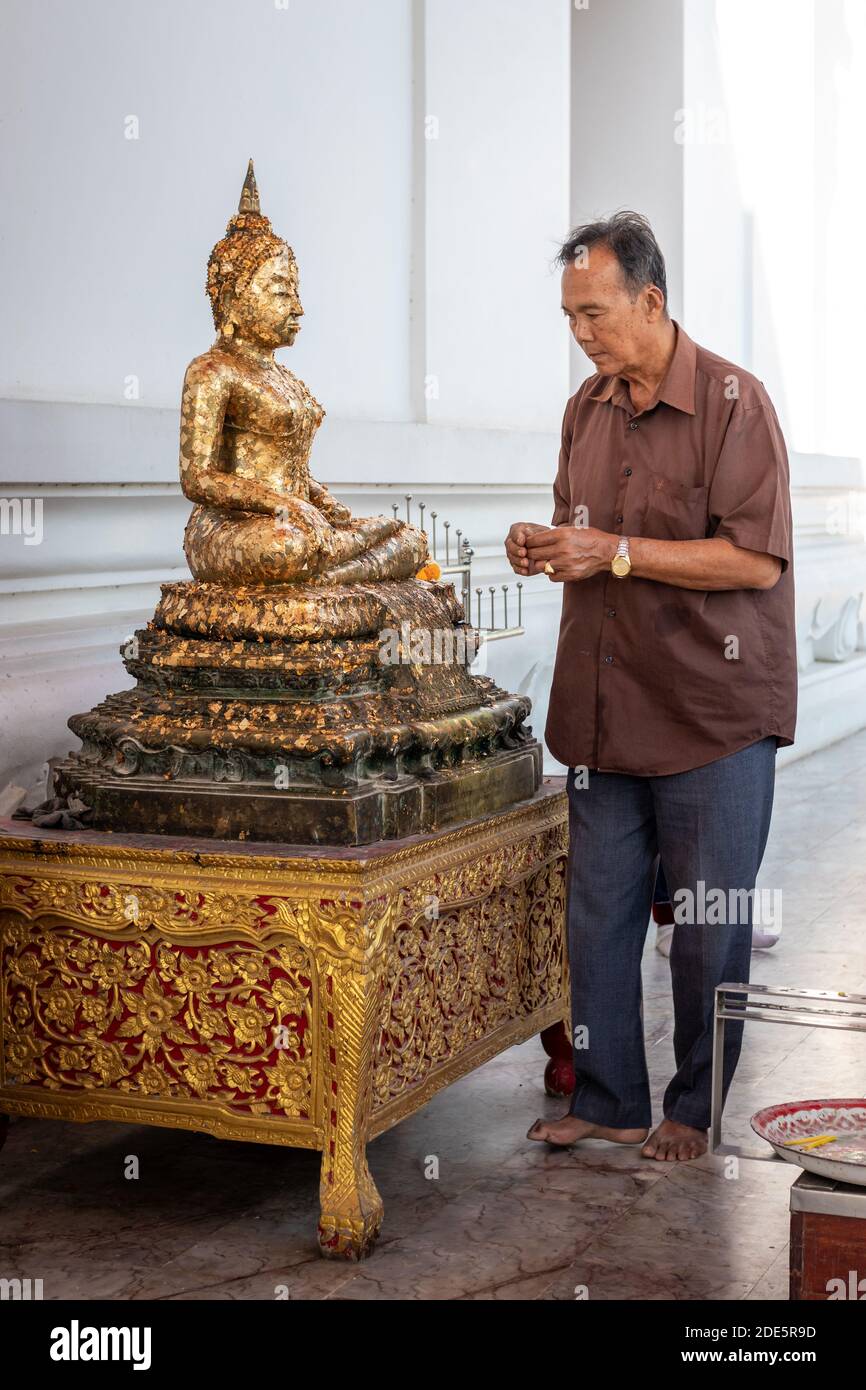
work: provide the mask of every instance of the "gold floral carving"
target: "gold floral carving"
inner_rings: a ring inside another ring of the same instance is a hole
[[[260,950],[235,941],[199,948],[172,945],[150,934],[136,941],[101,940],[74,927],[47,927],[7,918],[2,925],[2,975],[4,990],[3,1085],[39,1087],[49,1092],[100,1090],[128,1096],[218,1102],[233,1113],[313,1119],[311,1031],[313,1012],[313,972],[307,954],[295,943],[277,943]]]
[[[411,893],[402,896],[384,970],[387,985],[377,1040],[374,1080],[374,1107],[382,1106],[422,1083],[434,1071],[517,1019],[528,1017],[562,994],[565,965],[561,924],[564,907],[564,862],[558,858],[526,877],[494,887],[468,904],[457,905],[431,891],[421,912]]]

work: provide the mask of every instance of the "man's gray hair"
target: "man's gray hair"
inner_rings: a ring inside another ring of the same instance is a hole
[[[575,228],[562,245],[556,258],[556,264],[564,267],[573,263],[583,251],[599,244],[607,246],[616,257],[632,299],[647,285],[655,285],[664,295],[666,317],[668,315],[666,277],[664,258],[649,222],[642,214],[629,210],[622,210],[607,218],[584,224]]]

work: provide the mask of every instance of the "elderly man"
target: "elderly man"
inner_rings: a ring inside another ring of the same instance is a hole
[[[776,749],[794,742],[797,691],[789,481],[785,444],[768,394],[753,375],[697,345],[668,314],[664,260],[648,222],[636,213],[625,212],[575,230],[561,249],[562,307],[573,336],[597,369],[566,404],[551,527],[516,522],[505,543],[512,569],[563,585],[562,617],[546,734],[551,753],[568,767],[570,838],[568,928],[576,1084],[568,1114],[555,1122],[536,1121],[527,1137],[563,1146],[587,1137],[641,1144],[645,1157],[669,1161],[695,1158],[706,1151],[709,1119],[714,986],[749,979],[753,892],[771,818]],[[649,1138],[651,1106],[643,1033],[641,961],[660,854],[678,922],[671,953],[676,1071],[664,1094],[663,1120]],[[743,1024],[729,1024],[722,1070],[725,1095],[739,1057]]]

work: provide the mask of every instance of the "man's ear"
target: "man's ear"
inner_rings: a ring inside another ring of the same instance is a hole
[[[643,293],[645,297],[646,315],[649,321],[656,321],[663,316],[665,305],[664,297],[661,291],[654,285],[649,285],[644,288]]]

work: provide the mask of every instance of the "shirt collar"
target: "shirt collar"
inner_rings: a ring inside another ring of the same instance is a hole
[[[666,374],[646,410],[651,410],[658,402],[663,402],[688,414],[695,414],[696,345],[676,321],[672,321],[676,332],[674,352]],[[628,381],[618,376],[600,376],[596,385],[587,394],[588,399],[611,402],[631,409]]]

